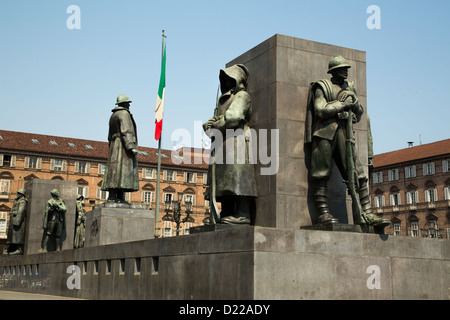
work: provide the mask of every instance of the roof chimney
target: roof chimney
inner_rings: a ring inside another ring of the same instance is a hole
[[[408,144],[409,149],[410,148],[413,147],[414,142],[407,142]]]

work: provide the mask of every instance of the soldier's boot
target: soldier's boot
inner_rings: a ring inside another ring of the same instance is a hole
[[[48,252],[48,247],[49,235],[47,234],[45,234],[42,245],[43,252]]]
[[[107,192],[109,193],[108,200],[110,202],[115,202],[117,201],[117,197],[116,190],[114,189],[112,189]]]
[[[236,198],[235,204],[234,213],[233,215],[228,215],[221,219],[221,223],[230,224],[250,224],[250,209],[251,199],[252,198],[248,197],[241,196]]]
[[[322,225],[337,223],[339,222],[337,218],[333,217],[329,210],[327,198],[327,188],[323,186],[319,187],[316,187],[314,190],[313,197],[314,203],[318,211],[319,215],[318,222]]]
[[[61,237],[55,237],[56,251],[61,251]]]
[[[385,227],[390,225],[390,220],[382,218],[378,216],[373,213],[371,204],[370,199],[369,188],[368,190],[367,180],[363,179],[365,180],[360,181],[359,197],[361,206],[364,213],[364,217],[367,224],[376,227]]]
[[[6,254],[13,255],[19,255],[23,254],[23,245],[19,244],[17,244],[15,250],[11,252],[9,252],[9,247],[8,249],[8,253]]]
[[[120,203],[126,203],[125,196],[125,192],[122,190],[118,190],[117,193],[117,198]]]

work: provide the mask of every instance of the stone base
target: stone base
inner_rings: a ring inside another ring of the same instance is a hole
[[[195,300],[306,300],[340,299],[344,300],[449,299],[450,277],[450,241],[352,232],[336,232],[255,227],[248,227],[193,234],[183,236],[140,241],[22,256],[11,256],[0,260],[0,289],[68,296],[76,298],[99,299]],[[73,265],[79,266],[79,290],[67,287],[69,277],[74,277],[66,271]]]
[[[89,247],[134,241],[152,239],[154,236],[154,227],[155,215],[154,211],[149,210],[149,206],[143,205],[137,205],[125,203],[106,202],[94,207],[92,211],[86,214],[86,232],[85,247]]]
[[[248,225],[244,225],[246,224],[241,225],[221,224],[208,224],[210,225],[206,225],[194,227],[190,228],[190,234],[193,234],[205,232],[210,232],[214,231],[227,230],[238,228],[240,228],[251,227]]]
[[[379,228],[371,226],[367,226],[353,225],[337,223],[321,225],[302,226],[301,229],[308,230],[327,231],[348,232],[365,233],[384,234],[384,228]]]

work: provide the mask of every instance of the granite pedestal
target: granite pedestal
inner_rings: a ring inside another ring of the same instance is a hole
[[[106,202],[94,207],[93,210],[86,215],[86,234],[85,247],[91,247],[117,243],[121,243],[140,240],[152,239],[154,236],[154,230],[155,212],[150,210],[148,205],[139,205],[123,203]]]
[[[204,232],[184,236],[154,239],[22,256],[4,257],[0,259],[0,289],[92,299],[203,300],[328,300],[361,300],[450,299],[450,241],[432,239],[347,232],[335,232],[256,227],[247,227],[210,232]],[[69,286],[74,276],[67,269],[75,265],[79,268],[79,290]]]
[[[366,108],[366,56],[365,52],[277,34],[228,63],[229,66],[239,63],[245,64],[250,73],[248,91],[251,96],[253,112],[250,124],[260,135],[259,129],[278,130],[279,134],[278,148],[279,152],[278,163],[278,172],[274,175],[262,175],[260,169],[270,167],[258,161],[256,172],[259,197],[256,201],[256,213],[254,224],[258,226],[286,228],[298,228],[316,223],[318,214],[312,200],[308,171],[310,164],[310,151],[304,148],[305,119],[309,84],[314,81],[331,77],[327,73],[329,61],[336,55],[341,55],[346,58],[351,66],[349,70],[349,80],[355,82],[360,103]],[[328,185],[330,210],[342,224],[352,224],[351,201],[346,192],[346,187],[335,165]],[[357,149],[361,161],[366,171],[368,162],[367,131],[367,114],[364,114],[360,122],[355,125]],[[269,142],[268,155],[276,151],[275,141],[271,141],[270,132],[267,138]],[[262,140],[259,134],[258,143]]]

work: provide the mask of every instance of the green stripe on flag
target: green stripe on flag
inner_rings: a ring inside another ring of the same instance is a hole
[[[164,46],[164,50],[162,62],[161,72],[159,88],[158,92],[158,96],[162,101],[163,97],[163,92],[165,87],[166,81],[165,71],[166,63],[166,46]]]

